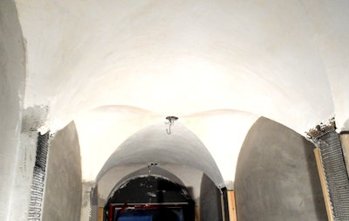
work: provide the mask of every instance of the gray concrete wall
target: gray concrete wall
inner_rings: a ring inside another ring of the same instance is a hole
[[[200,207],[200,220],[203,221],[222,221],[223,219],[222,212],[221,199],[221,195],[220,191],[214,183],[208,176],[204,174],[201,181]]]
[[[81,170],[80,149],[78,139],[74,123],[71,123],[56,134],[51,143],[49,149],[46,184],[44,202],[43,217],[43,221],[80,221],[82,190]]]
[[[304,139],[302,136],[282,125],[265,118],[260,118],[253,126],[250,130],[245,140],[240,153],[236,173],[235,186],[238,221],[288,221],[305,220],[303,221],[327,220],[325,208],[319,179],[313,152],[313,144]]]
[[[14,179],[16,171],[17,152],[19,151],[19,140],[21,129],[21,120],[22,100],[24,96],[25,66],[25,51],[23,41],[21,28],[17,16],[17,11],[14,2],[10,0],[1,0],[0,3],[0,124],[1,128],[0,133],[0,220],[12,220],[10,216],[13,199],[12,199],[15,194],[14,189]]]

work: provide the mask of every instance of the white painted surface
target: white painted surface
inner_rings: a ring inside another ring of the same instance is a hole
[[[303,4],[308,15],[312,29],[316,33],[313,38],[316,44],[323,63],[323,67],[327,74],[331,88],[334,104],[336,121],[338,129],[344,131],[349,130],[349,89],[348,85],[349,81],[348,65],[349,61],[349,27],[348,23],[349,19],[349,2],[337,0],[336,1],[324,0],[318,1],[304,1]]]
[[[89,181],[94,180],[104,164],[115,150],[132,135],[138,131],[138,128],[145,128],[154,122],[159,122],[158,130],[151,136],[160,136],[156,141],[158,146],[169,146],[174,148],[173,151],[177,149],[186,148],[191,143],[175,143],[179,146],[167,143],[169,140],[160,137],[167,137],[166,130],[169,126],[164,123],[165,119],[160,117],[155,114],[148,111],[128,107],[112,106],[105,106],[84,114],[79,117],[76,122],[79,134],[81,149],[83,177],[85,181]],[[236,164],[240,148],[249,129],[258,117],[245,112],[224,110],[218,110],[182,117],[175,124],[181,123],[191,130],[201,141],[216,163],[226,183],[234,181]],[[195,152],[191,157],[193,161],[199,160]],[[144,147],[144,142],[140,140],[140,148]],[[159,131],[160,129],[162,135],[158,135]],[[128,150],[133,152],[133,149]]]
[[[185,1],[153,0],[128,1],[96,0],[68,0],[54,1],[32,0],[16,0],[19,16],[27,43],[27,55],[28,61],[25,105],[46,104],[51,108],[46,127],[54,131],[76,118],[82,151],[83,176],[85,180],[92,180],[112,152],[133,133],[151,124],[158,123],[167,115],[172,114],[183,118],[183,124],[196,134],[216,161],[225,181],[232,181],[239,149],[249,127],[258,116],[264,116],[281,123],[302,134],[311,127],[334,116],[340,129],[348,129],[349,97],[348,83],[349,43],[349,2],[339,0],[269,1],[189,0]],[[201,113],[225,109],[231,114],[219,113],[207,116]],[[111,104],[115,108],[106,112],[94,108]]]
[[[201,140],[212,156],[216,163],[225,182],[225,186],[229,189],[233,189],[233,183],[235,179],[235,170],[241,147],[248,132],[251,127],[259,117],[249,113],[239,111],[227,110],[219,110],[215,111],[211,111],[186,117],[182,120],[189,129]],[[193,156],[194,160],[195,156]]]
[[[175,122],[177,123],[172,127],[170,136],[166,131],[167,126],[163,123],[155,124],[138,131],[119,146],[112,154],[106,162],[97,177],[98,180],[101,177],[110,169],[117,166],[134,165],[147,165],[153,161],[162,165],[170,164],[191,167],[197,170],[202,171],[207,174],[217,186],[224,186],[223,179],[215,161],[212,157],[210,153],[200,140],[190,131],[179,122]]]
[[[25,174],[27,168],[21,168],[22,162],[18,162],[24,154],[20,147],[21,122],[24,92],[25,70],[25,51],[15,5],[12,1],[6,0],[1,0],[0,3],[0,124],[1,128],[0,133],[0,220],[7,221],[18,220],[22,219],[23,214],[18,214],[15,209],[22,208],[22,199],[21,190],[22,185],[17,185],[16,180],[25,179],[27,174]],[[21,177],[16,179],[16,175]]]
[[[179,115],[217,109],[235,109],[265,116],[282,123],[301,133],[322,120],[326,120],[334,114],[334,106],[329,83],[334,84],[340,80],[328,81],[327,73],[331,77],[344,74],[334,70],[330,72],[326,68],[327,52],[321,48],[331,48],[332,40],[328,34],[335,37],[338,32],[346,34],[349,30],[345,24],[347,13],[337,14],[335,9],[340,7],[342,12],[347,12],[346,3],[339,1],[324,1],[326,4],[317,4],[313,1],[302,2],[284,1],[261,2],[257,1],[176,1],[126,1],[94,0],[84,1],[76,0],[48,1],[36,0],[30,1],[16,0],[24,33],[28,46],[28,72],[26,106],[45,103],[51,107],[49,122],[50,128],[59,128],[71,120],[81,111],[103,105],[127,105],[150,110],[165,115],[170,112]],[[329,15],[339,28],[335,29],[319,31],[316,24]],[[346,50],[349,41],[343,37],[338,49],[341,53],[330,53],[331,59],[336,61]],[[339,94],[334,94],[340,102],[347,96],[342,89]],[[336,8],[332,11],[326,10],[327,4]],[[319,36],[326,38],[326,42],[317,40]],[[340,117],[343,113],[339,107],[336,111]]]
[[[119,145],[127,139],[134,133],[140,129],[154,123],[154,121],[159,121],[159,117],[150,112],[144,110],[123,106],[104,106],[81,115],[75,120],[80,142],[82,162],[82,172],[84,181],[89,181],[94,180],[106,161]]]

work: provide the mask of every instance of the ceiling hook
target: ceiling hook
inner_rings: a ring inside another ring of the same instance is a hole
[[[174,124],[175,121],[178,120],[178,117],[174,116],[168,116],[167,115],[166,120],[168,120],[168,125],[169,125],[167,129],[166,130],[167,134],[170,135],[171,133],[171,128]]]

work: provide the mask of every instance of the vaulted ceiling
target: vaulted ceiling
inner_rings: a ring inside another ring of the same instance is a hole
[[[139,130],[154,124],[162,123],[165,131],[164,116],[177,115],[182,126],[193,132],[203,143],[213,157],[225,180],[233,180],[236,161],[242,143],[248,130],[259,116],[265,116],[302,134],[311,127],[334,116],[339,130],[349,130],[349,75],[348,71],[349,57],[349,2],[337,0],[271,1],[187,0],[183,1],[155,0],[128,1],[122,0],[62,0],[58,1],[30,0],[15,0],[26,45],[27,68],[25,106],[43,105],[49,107],[49,115],[45,126],[52,131],[59,130],[72,120],[76,121],[80,139],[84,180],[94,179],[108,158],[126,139]],[[93,157],[97,158],[95,168],[89,166]]]

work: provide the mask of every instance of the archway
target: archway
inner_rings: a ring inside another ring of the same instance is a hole
[[[113,193],[128,180],[149,176],[148,170],[150,165],[153,165],[151,175],[159,177],[163,177],[183,187],[195,204],[195,216],[197,220],[200,215],[200,199],[202,194],[201,190],[203,177],[209,180],[220,195],[220,189],[224,187],[224,181],[216,164],[210,153],[198,138],[193,133],[177,121],[170,135],[166,131],[166,126],[163,124],[156,124],[145,128],[137,132],[129,138],[117,148],[107,161],[98,176],[96,181],[98,196],[98,207],[110,204],[110,200]],[[204,187],[211,186],[211,184],[207,185],[205,181]],[[124,204],[123,201],[118,203]]]
[[[202,171],[210,177],[216,185],[222,187],[224,186],[224,182],[216,163],[207,149],[194,133],[193,133],[180,123],[176,123],[170,135],[166,133],[166,126],[163,124],[156,124],[147,127],[137,132],[120,145],[109,158],[104,165],[97,177],[97,181],[101,179],[108,171],[115,167],[124,166],[131,166],[139,165],[140,168],[145,166],[152,162],[162,166],[179,165],[193,168]]]
[[[138,220],[163,220],[186,221],[194,220],[194,202],[189,193],[186,187],[178,183],[172,181],[164,177],[149,174],[145,176],[139,176],[125,181],[121,186],[117,185],[109,198],[104,210],[107,221]]]

